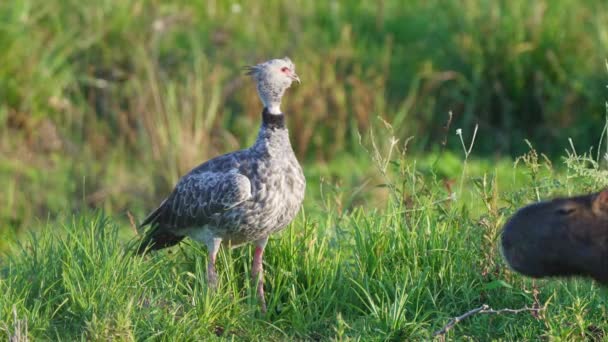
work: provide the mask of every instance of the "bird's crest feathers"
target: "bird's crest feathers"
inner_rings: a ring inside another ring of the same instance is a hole
[[[249,76],[253,76],[255,74],[259,71],[259,69],[257,65],[253,66],[246,66],[242,68],[246,71],[245,74]]]
[[[294,64],[289,57],[285,56],[284,58],[280,59],[273,59],[256,65],[246,66],[242,68],[245,70],[245,74],[251,76],[255,75],[264,69],[271,65],[282,62],[287,63],[291,69],[295,69],[295,65]]]

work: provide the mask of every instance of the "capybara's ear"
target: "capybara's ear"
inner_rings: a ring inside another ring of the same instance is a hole
[[[592,208],[593,212],[597,215],[608,215],[608,189],[604,189],[604,190],[598,193],[595,197],[593,201]]]

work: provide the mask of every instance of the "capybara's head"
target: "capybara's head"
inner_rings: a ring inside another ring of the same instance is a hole
[[[561,198],[529,205],[521,209],[506,223],[502,235],[502,249],[504,257],[513,270],[525,275],[533,277],[562,276],[589,276],[608,286],[608,189],[598,193],[568,198]]]

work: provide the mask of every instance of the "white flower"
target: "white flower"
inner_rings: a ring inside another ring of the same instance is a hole
[[[459,128],[457,130],[456,128],[456,133],[458,136],[462,136],[462,130],[463,129]]]
[[[452,192],[451,194],[450,192],[449,200],[454,201],[458,200],[457,199],[457,195],[456,192]]]

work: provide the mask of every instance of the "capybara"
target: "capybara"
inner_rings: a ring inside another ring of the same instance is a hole
[[[502,249],[504,257],[513,270],[525,275],[533,277],[566,276],[583,276],[590,277],[605,285],[608,285],[608,188],[598,193],[566,198],[559,198],[529,205],[519,210],[506,224],[502,233]]]

